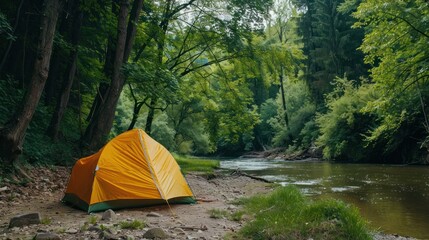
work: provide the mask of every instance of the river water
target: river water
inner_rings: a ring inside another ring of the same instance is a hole
[[[296,185],[304,194],[314,198],[334,198],[353,204],[360,209],[361,214],[370,222],[371,227],[382,232],[414,237],[420,239],[429,239],[429,167],[421,166],[407,166],[364,164],[344,164],[314,161],[292,161],[238,158],[240,159],[221,160],[221,168],[234,170],[239,169],[244,172],[286,185]]]

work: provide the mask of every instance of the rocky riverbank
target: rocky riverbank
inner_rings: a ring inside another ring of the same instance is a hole
[[[213,211],[225,211],[231,213],[237,211],[237,206],[231,204],[234,200],[241,197],[270,192],[274,185],[243,176],[219,174],[208,177],[194,173],[185,176],[195,195],[199,200],[197,204],[189,205],[166,205],[143,208],[125,209],[112,212],[89,214],[65,205],[60,202],[68,179],[70,169],[60,167],[55,169],[37,168],[27,171],[34,181],[28,182],[17,182],[13,183],[9,180],[3,181],[0,187],[0,239],[49,239],[150,239],[156,236],[160,239],[222,239],[230,232],[234,232],[240,229],[243,223],[221,217],[214,218]],[[373,237],[378,240],[409,239],[400,236],[378,234]],[[16,215],[31,214],[26,220],[12,220]]]
[[[218,176],[209,180],[205,177],[197,174],[187,174],[186,178],[196,197],[200,200],[197,204],[189,205],[166,205],[142,208],[118,210],[113,213],[111,217],[103,218],[103,212],[90,215],[84,212],[65,205],[59,202],[63,195],[70,169],[62,168],[50,169],[42,168],[29,171],[29,175],[35,180],[27,183],[13,184],[9,181],[1,184],[0,201],[0,239],[30,239],[38,235],[37,239],[48,239],[58,237],[57,239],[136,239],[149,238],[146,234],[153,231],[167,239],[222,239],[227,233],[236,231],[241,227],[241,223],[222,218],[212,218],[210,212],[214,210],[224,210],[230,212],[235,212],[238,208],[230,203],[237,198],[270,191],[272,185],[243,176]],[[38,216],[31,218],[40,218],[40,223],[14,227],[9,225],[13,217],[36,212]],[[133,221],[136,225],[143,225],[128,228],[124,227],[128,222],[132,226]]]

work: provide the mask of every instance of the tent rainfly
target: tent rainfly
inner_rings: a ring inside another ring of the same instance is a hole
[[[153,139],[141,129],[134,129],[121,134],[110,141],[100,150],[92,155],[78,160],[73,167],[63,201],[89,212],[103,211],[104,210],[146,206],[167,203],[194,203],[193,193],[184,178],[176,161],[167,149]]]

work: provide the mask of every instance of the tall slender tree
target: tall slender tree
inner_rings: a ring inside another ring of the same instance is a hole
[[[80,10],[79,0],[75,0],[71,2],[72,6],[71,5],[72,21],[71,28],[69,29],[70,33],[70,41],[72,48],[70,51],[66,71],[64,75],[61,90],[56,102],[56,106],[49,125],[47,131],[48,136],[54,139],[57,139],[61,122],[67,106],[69,100],[70,94],[74,80],[77,69],[78,51],[78,46],[80,39],[83,14]]]
[[[37,57],[33,68],[33,72],[30,84],[20,107],[13,116],[0,131],[0,157],[2,158],[3,162],[10,166],[15,163],[22,151],[22,145],[24,141],[26,131],[32,118],[40,99],[49,71],[49,64],[52,51],[54,35],[56,29],[56,25],[62,2],[61,0],[45,0],[43,6],[44,11],[41,17],[41,22],[40,27],[41,31],[38,43]]]
[[[143,2],[143,0],[134,0],[131,16],[129,19],[128,28],[127,27],[127,21],[129,10],[129,0],[121,0],[118,16],[117,37],[111,79],[103,102],[101,102],[99,109],[92,118],[87,128],[83,139],[84,143],[88,145],[89,149],[95,149],[101,146],[108,135],[112,127],[117,103],[125,82],[125,79],[121,72],[121,69],[124,63],[128,61],[129,55],[134,42],[136,23],[140,15]]]

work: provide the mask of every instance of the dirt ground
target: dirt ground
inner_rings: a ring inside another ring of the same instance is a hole
[[[209,179],[196,173],[187,174],[186,178],[194,193],[196,198],[205,200],[192,205],[171,205],[171,209],[166,205],[140,208],[117,210],[115,218],[110,221],[101,220],[102,213],[89,214],[83,211],[72,208],[60,202],[68,180],[70,169],[59,167],[54,169],[42,168],[35,168],[27,171],[33,181],[27,183],[13,184],[8,180],[4,181],[0,186],[0,239],[33,239],[37,233],[45,232],[54,233],[61,239],[144,239],[143,235],[151,228],[161,228],[168,235],[167,239],[222,239],[229,233],[241,229],[242,223],[229,220],[225,218],[211,218],[209,211],[214,209],[227,211],[231,213],[238,210],[231,202],[238,198],[249,196],[262,193],[266,193],[272,190],[272,185],[244,176],[217,174],[215,178]],[[17,228],[8,228],[10,220],[13,216],[36,212],[41,214],[42,224],[33,225]],[[133,230],[121,229],[118,223],[136,220],[146,223],[146,227],[140,230]],[[374,234],[374,240],[409,240],[414,239],[396,235]],[[91,231],[90,227],[95,225],[90,221],[95,219],[93,215],[97,217],[95,226],[106,229],[110,235],[100,236],[100,231]]]
[[[237,211],[237,207],[230,202],[241,197],[271,191],[271,185],[260,181],[254,180],[244,176],[221,175],[209,180],[199,174],[187,174],[186,178],[197,199],[209,200],[190,205],[171,205],[171,209],[166,205],[143,208],[127,209],[115,211],[116,215],[114,219],[110,221],[101,220],[102,213],[96,213],[98,226],[102,225],[111,230],[110,239],[142,239],[145,232],[151,228],[161,228],[169,235],[168,239],[222,239],[227,233],[236,231],[241,227],[241,223],[222,218],[220,219],[211,218],[209,211],[213,209],[225,210],[231,212]],[[38,168],[28,171],[33,181],[21,186],[5,182],[0,188],[0,239],[31,239],[39,232],[50,232],[59,235],[61,239],[100,239],[100,233],[89,230],[83,226],[95,218],[85,212],[70,207],[60,202],[66,185],[70,170],[66,168],[49,169],[45,168]],[[12,217],[33,212],[41,213],[42,224],[18,228],[8,228],[9,222]],[[143,230],[125,230],[118,227],[119,222],[137,220],[148,224]],[[148,216],[148,213],[155,213],[161,215],[156,217]]]

